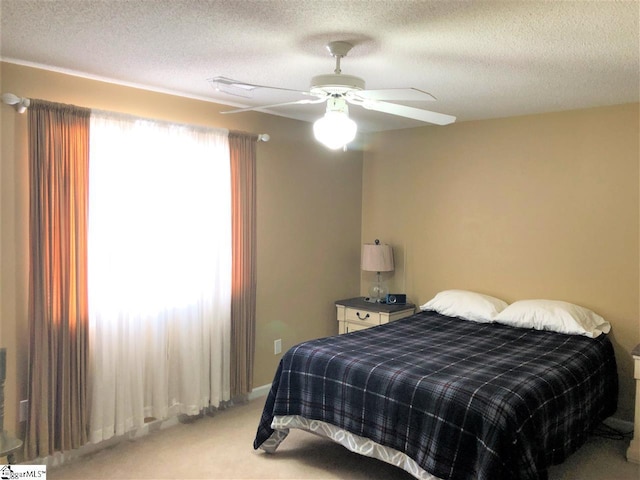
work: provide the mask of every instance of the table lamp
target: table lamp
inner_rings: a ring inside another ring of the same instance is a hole
[[[361,263],[361,269],[365,271],[376,272],[376,282],[372,284],[369,290],[369,296],[365,300],[372,303],[378,303],[387,296],[387,290],[380,277],[381,272],[389,272],[394,270],[393,251],[391,245],[381,244],[377,238],[374,244],[363,244]]]

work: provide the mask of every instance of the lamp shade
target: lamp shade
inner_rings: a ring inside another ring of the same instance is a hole
[[[363,246],[361,262],[361,269],[365,271],[380,272],[388,272],[394,270],[394,266],[393,251],[390,245],[375,243],[377,244],[364,244]]]

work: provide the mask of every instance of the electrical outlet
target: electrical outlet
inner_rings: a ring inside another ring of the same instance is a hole
[[[281,353],[282,349],[282,343],[281,339],[278,339],[274,341],[274,354],[276,355]]]
[[[27,420],[28,412],[28,400],[21,400],[19,406],[19,421],[22,422]]]

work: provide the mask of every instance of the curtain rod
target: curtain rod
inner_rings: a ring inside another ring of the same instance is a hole
[[[23,97],[19,97],[14,94],[10,93],[3,93],[2,96],[2,102],[8,105],[12,105],[16,110],[20,114],[24,113],[29,106],[31,102],[29,98]],[[266,142],[270,141],[270,134],[263,133],[258,135],[257,141]]]

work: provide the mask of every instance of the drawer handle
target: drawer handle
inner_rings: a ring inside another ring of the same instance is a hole
[[[356,312],[357,317],[361,320],[365,320],[369,318],[370,316],[370,314],[368,313],[363,317],[361,317],[360,312]]]

